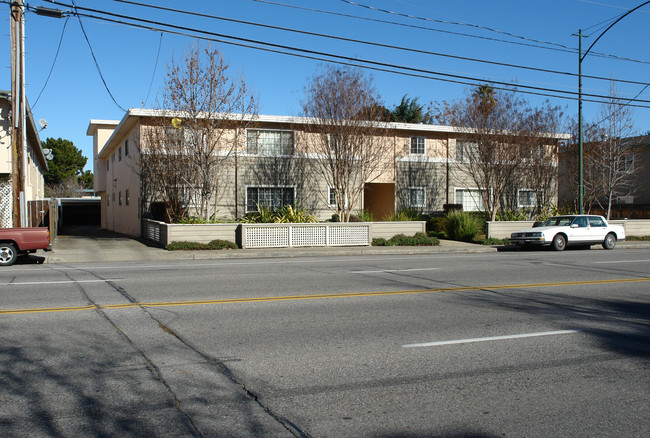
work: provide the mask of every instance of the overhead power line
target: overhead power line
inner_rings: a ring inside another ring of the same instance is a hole
[[[381,43],[314,32],[248,21],[189,11],[148,4],[131,0],[111,0],[115,2],[159,10],[163,10],[184,15],[194,16],[270,29],[278,30],[312,36],[378,47],[448,58],[466,61],[482,63],[507,67],[574,77],[579,76],[575,73],[555,70],[544,68],[534,67],[482,59],[417,49],[389,44]],[[583,75],[583,78],[618,82],[639,85],[648,85],[647,82],[609,78],[607,77]]]
[[[510,90],[514,88],[513,84],[505,82],[447,73],[351,57],[289,46],[217,33],[184,26],[177,25],[87,8],[77,7],[77,14],[86,17],[119,24],[192,37],[259,50],[328,62],[356,66],[377,71],[384,71],[408,76],[424,78],[474,86],[487,82],[492,84],[494,88]],[[577,92],[559,90],[549,88],[521,85],[517,88],[517,92],[548,97],[576,100]],[[78,10],[88,10],[110,16],[121,18],[121,20],[78,12]],[[609,96],[593,94],[583,94],[584,96],[599,99],[609,99]],[[64,7],[69,5],[53,0],[44,0]],[[582,99],[586,101],[602,103],[602,100]],[[179,30],[173,31],[155,26],[163,26]],[[148,24],[144,25],[122,21],[127,20]],[[209,38],[196,35],[195,33],[210,35]],[[650,100],[636,100],[642,103],[650,103]],[[227,38],[238,42],[219,39],[213,37]],[[645,108],[645,105],[631,105]],[[287,51],[298,52],[300,53],[292,53]],[[441,76],[436,77],[430,75]]]
[[[120,106],[111,92],[105,80],[91,44],[87,35],[80,16],[77,11],[76,14],[83,34],[88,45],[93,59],[98,72],[102,82],[106,90],[113,101],[118,108],[125,112],[127,111],[121,106]],[[77,7],[73,0],[72,1],[72,5],[76,13]]]
[[[47,77],[43,86],[37,97],[31,107],[33,111],[40,99],[40,98],[48,83],[53,71],[62,45],[63,39],[68,22],[70,18],[66,18],[61,32],[61,36],[58,45],[53,62]]]
[[[472,38],[511,44],[537,48],[568,53],[577,54],[578,50],[576,48],[554,43],[556,47],[539,45],[528,43],[524,43],[517,41],[504,40],[476,35],[459,32],[454,32],[431,28],[429,27],[419,26],[386,20],[382,20],[335,12],[287,4],[266,0],[251,0],[257,2],[277,6],[308,11],[337,16],[341,16],[361,20],[389,24],[393,25],[456,35]],[[620,56],[593,51],[589,53],[589,57],[598,57],[645,64],[650,64],[650,61],[634,59]]]

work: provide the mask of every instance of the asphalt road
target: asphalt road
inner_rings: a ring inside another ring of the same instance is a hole
[[[453,254],[201,260],[86,264],[16,265],[0,271],[0,436],[22,437],[57,436],[163,436],[464,437],[650,437],[650,250],[522,251],[482,254]]]

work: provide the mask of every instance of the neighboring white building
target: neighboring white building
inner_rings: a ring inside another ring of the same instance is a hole
[[[13,215],[13,201],[12,185],[13,161],[11,129],[12,123],[11,96],[9,91],[0,91],[0,227],[11,227]],[[26,122],[27,154],[27,170],[25,174],[25,197],[26,201],[40,200],[44,198],[44,174],[47,170],[47,163],[42,149],[37,127],[34,122],[32,113],[28,109]]]

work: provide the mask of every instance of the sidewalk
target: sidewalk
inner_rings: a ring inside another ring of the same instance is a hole
[[[463,253],[491,253],[499,251],[519,251],[515,246],[487,246],[441,239],[439,246],[365,247],[319,247],[221,250],[168,251],[150,242],[103,230],[95,230],[87,233],[82,232],[75,235],[61,235],[56,238],[53,252],[39,252],[36,256],[45,258],[45,263],[107,262],[134,261],[185,260],[201,260],[237,258],[315,257],[322,256],[387,255]],[[617,242],[617,249],[650,249],[650,241]],[[593,246],[592,249],[600,249],[600,246]]]
[[[103,233],[98,236],[61,235],[56,238],[53,251],[37,254],[46,258],[45,263],[107,262],[126,261],[189,260],[199,260],[233,258],[256,258],[363,255],[459,253],[497,252],[495,247],[445,240],[438,246],[414,247],[410,246],[402,247],[320,247],[222,250],[168,251],[149,242],[111,233]]]

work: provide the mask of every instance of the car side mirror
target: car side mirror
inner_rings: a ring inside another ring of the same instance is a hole
[[[577,228],[579,227],[578,224],[572,224],[571,223],[570,228]]]

